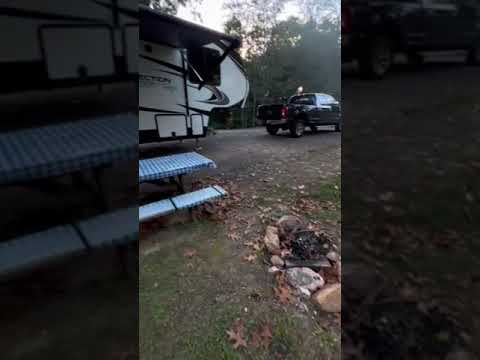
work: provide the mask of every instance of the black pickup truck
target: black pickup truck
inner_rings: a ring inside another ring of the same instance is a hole
[[[293,96],[284,104],[260,105],[257,109],[257,119],[264,123],[269,134],[276,135],[280,129],[285,130],[289,130],[292,137],[301,137],[308,126],[313,132],[317,132],[317,126],[330,125],[335,125],[335,130],[340,132],[342,127],[341,116],[341,111],[339,102],[331,95],[318,93],[311,93]]]
[[[423,61],[422,53],[437,51],[452,51],[461,50],[466,52],[468,63],[478,65],[480,61],[480,0],[378,0],[374,1],[362,0],[342,0],[342,61],[358,60],[361,72],[368,77],[381,78],[390,68],[394,54],[403,53],[407,55],[410,61],[417,64]]]

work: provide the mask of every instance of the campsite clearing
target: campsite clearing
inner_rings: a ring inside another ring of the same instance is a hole
[[[322,313],[310,302],[305,302],[309,310],[293,305],[282,305],[274,295],[274,276],[268,273],[268,258],[262,250],[257,250],[250,245],[262,239],[267,226],[283,215],[303,212],[302,216],[316,227],[327,233],[340,245],[340,134],[324,130],[316,134],[307,134],[300,140],[291,139],[287,136],[270,137],[263,129],[221,131],[199,143],[198,152],[215,160],[219,168],[197,175],[205,182],[218,182],[227,188],[231,196],[210,215],[195,211],[196,221],[186,219],[170,226],[148,223],[140,242],[140,355],[146,359],[209,359],[213,358],[240,359],[297,358],[302,353],[305,359],[317,358],[336,359],[340,357],[339,315]],[[148,153],[195,150],[195,142],[144,149]],[[229,342],[229,335],[240,335],[234,332],[237,318],[243,322],[243,335],[236,344]],[[306,199],[310,202],[307,210],[301,210]],[[264,336],[259,335],[258,329],[262,329]]]

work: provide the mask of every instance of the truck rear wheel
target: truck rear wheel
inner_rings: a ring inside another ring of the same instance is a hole
[[[470,65],[476,66],[480,65],[480,41],[478,41],[478,43],[471,48],[468,53],[467,58],[467,64]]]
[[[305,129],[305,123],[303,119],[296,119],[290,122],[290,133],[292,137],[297,138],[303,136]]]
[[[267,132],[271,135],[276,135],[278,133],[279,129],[279,127],[278,126],[266,125]]]
[[[392,65],[393,53],[391,42],[387,37],[378,37],[373,39],[363,55],[360,57],[359,62],[360,70],[363,76],[372,79],[380,79],[386,74]]]

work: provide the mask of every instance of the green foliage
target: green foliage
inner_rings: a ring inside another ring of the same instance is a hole
[[[254,108],[259,104],[279,100],[274,98],[292,96],[299,86],[303,86],[305,92],[326,92],[340,99],[340,90],[341,59],[339,17],[340,2],[336,0],[289,0],[296,1],[303,13],[302,18],[291,17],[283,22],[277,19],[288,0],[230,0],[225,4],[231,15],[225,26],[225,32],[242,37],[243,46],[241,51],[249,78],[251,91],[246,107]]]
[[[179,6],[184,6],[189,3],[201,1],[202,0],[139,0],[141,4],[149,6],[154,9],[161,11],[168,14],[175,15],[177,12]]]

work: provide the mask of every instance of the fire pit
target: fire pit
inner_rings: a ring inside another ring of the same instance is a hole
[[[324,259],[326,255],[330,249],[330,244],[327,238],[323,236],[321,237],[317,235],[314,231],[301,231],[296,233],[294,239],[290,242],[291,254],[290,259],[295,260],[319,260]]]

